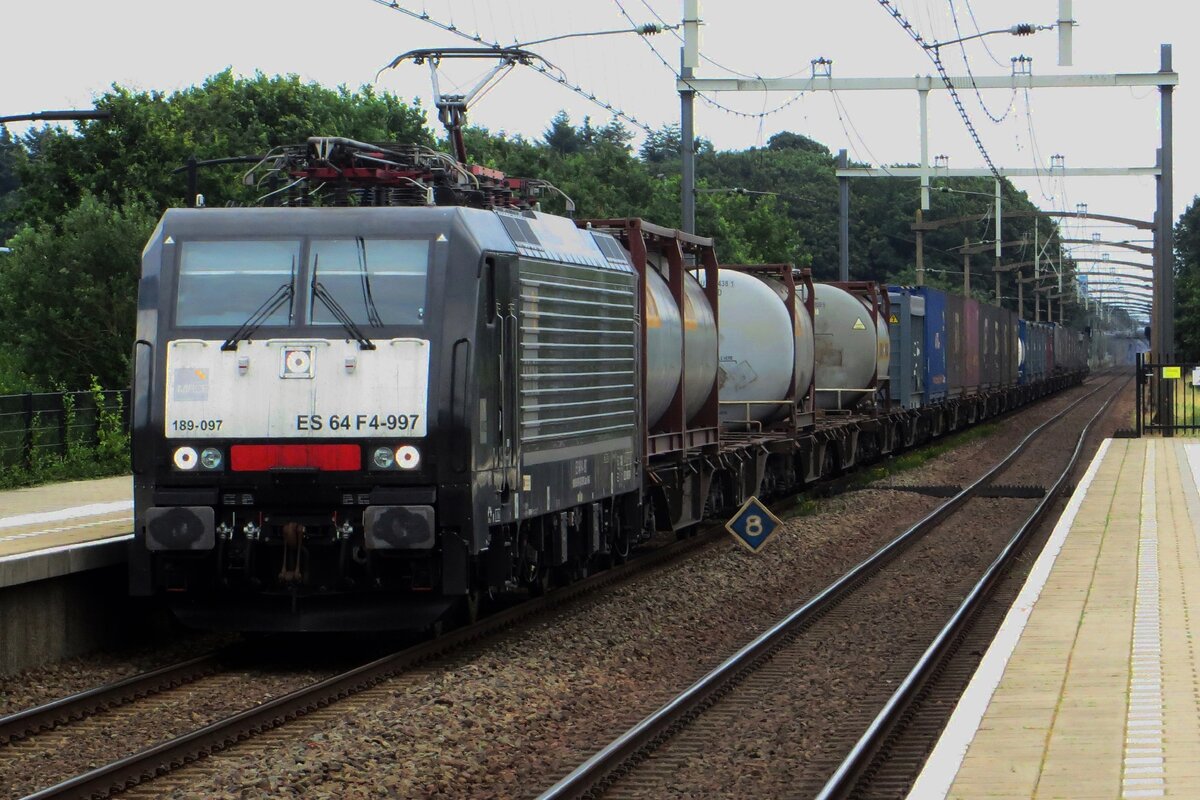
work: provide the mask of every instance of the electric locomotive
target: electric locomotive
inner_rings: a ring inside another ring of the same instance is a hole
[[[641,491],[639,416],[638,279],[626,253],[609,234],[579,229],[571,220],[530,210],[527,195],[540,187],[448,163],[436,153],[333,139],[314,139],[264,161],[276,182],[333,185],[329,207],[168,209],[143,253],[132,406],[135,531],[130,557],[131,593],[166,596],[182,620],[207,627],[271,630],[412,628],[427,626],[456,604],[472,615],[487,588],[544,587],[555,570],[575,570],[628,547],[621,517],[635,513]],[[290,204],[304,204],[308,194],[293,191]],[[402,204],[413,193],[421,208]]]

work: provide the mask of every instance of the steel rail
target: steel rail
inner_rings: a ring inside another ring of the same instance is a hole
[[[234,652],[234,648],[228,648],[80,692],[0,718],[0,743],[17,741],[69,722],[86,718],[107,709],[127,704],[135,700],[192,682],[218,671]]]
[[[1089,432],[1132,378],[1129,378],[1102,404],[1081,432],[1069,462],[1053,486],[991,564],[889,699],[847,756],[825,785],[816,800],[830,800],[849,796],[904,713],[911,705],[937,668],[942,663],[981,605],[987,601],[1013,559],[1017,556],[1028,539],[1038,527],[1063,488],[1077,464]]]
[[[492,615],[476,623],[301,688],[280,697],[28,795],[25,800],[105,797],[208,755],[369,688],[415,666],[445,656],[477,640],[500,633],[527,618],[552,610],[580,596],[673,560],[723,534],[722,525],[715,524],[693,537],[665,545],[620,565]]]
[[[1076,409],[1083,402],[1110,385],[1111,381],[1086,394],[1035,428],[1002,460],[956,495],[945,502],[752,641],[670,701],[638,723],[540,795],[538,800],[559,800],[563,798],[584,796],[603,786],[624,765],[723,694],[785,642],[786,637],[812,622],[899,554],[971,499],[1002,472],[1048,427]]]
[[[252,708],[29,795],[25,800],[104,797],[180,766],[369,688],[412,667],[446,655],[477,640],[502,632],[527,618],[546,612],[585,594],[664,564],[725,534],[719,522],[688,539],[662,546],[629,562],[487,617],[483,620],[430,641],[375,660],[341,674],[317,682]]]

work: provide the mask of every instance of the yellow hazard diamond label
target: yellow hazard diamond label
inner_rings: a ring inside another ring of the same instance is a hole
[[[853,326],[852,326],[854,330],[865,330],[866,327],[861,318],[857,318]]]

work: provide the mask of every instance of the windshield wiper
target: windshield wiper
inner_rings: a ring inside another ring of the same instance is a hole
[[[286,302],[290,302],[293,298],[295,291],[292,278],[289,281],[279,286],[272,294],[221,346],[222,351],[236,350],[240,341],[248,339],[262,324],[268,318]]]
[[[360,346],[360,350],[376,350],[376,345],[370,341],[343,308],[316,278],[316,270],[314,265],[314,277],[311,288],[314,297],[320,300],[334,317]]]
[[[366,308],[369,324],[376,327],[383,327],[383,322],[377,310],[373,296],[367,264],[365,238],[356,236],[357,249],[364,302]]]

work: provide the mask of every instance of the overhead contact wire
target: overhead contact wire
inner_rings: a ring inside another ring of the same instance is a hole
[[[560,70],[558,76],[543,65],[531,65],[525,65],[571,91],[608,111],[614,116],[648,133],[653,132],[653,128],[633,115],[616,106],[606,102],[584,88],[580,84],[571,82]],[[502,49],[502,45],[495,41],[485,39],[478,33],[470,34],[462,30],[452,22],[448,23],[435,19],[425,11],[417,12],[400,4],[397,0],[370,0],[372,2],[428,24],[459,37],[495,49]]]
[[[998,181],[1002,178],[995,166],[948,73],[935,46],[926,41],[899,9],[892,0],[877,0],[878,4],[884,8],[910,37],[916,42],[932,61],[969,133],[990,171]]]

